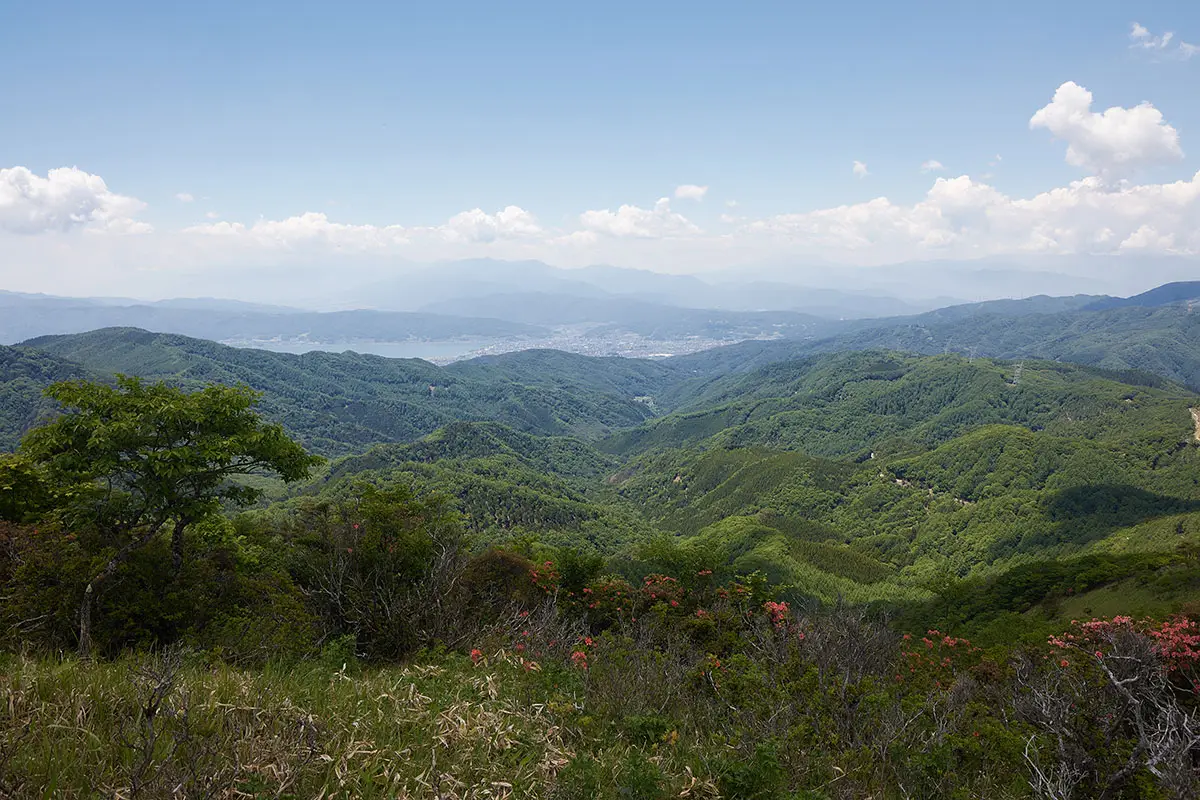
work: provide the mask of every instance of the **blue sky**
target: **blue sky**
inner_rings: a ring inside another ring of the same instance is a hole
[[[38,178],[67,166],[100,178],[109,192],[140,203],[134,215],[168,255],[167,234],[189,226],[287,220],[310,212],[350,226],[431,228],[473,208],[489,215],[514,205],[558,238],[580,230],[580,214],[625,206],[648,211],[680,185],[708,186],[702,201],[672,198],[670,209],[706,235],[724,236],[749,223],[885,198],[904,208],[923,201],[937,176],[965,176],[1010,198],[1031,198],[1101,170],[1066,162],[1066,135],[1030,127],[1030,118],[1069,80],[1091,91],[1095,111],[1150,102],[1179,138],[1179,154],[1133,159],[1138,169],[1120,178],[1154,185],[1193,178],[1200,141],[1200,60],[1184,43],[1200,43],[1200,3],[1064,2],[938,3],[655,2],[565,3],[41,2],[0,6],[0,109],[0,168],[23,167]],[[559,260],[663,261],[676,251],[685,265],[692,251],[653,243],[642,256],[613,246]],[[900,260],[920,253],[880,241],[868,261]],[[31,246],[27,224],[21,244],[0,240],[27,260],[49,250]],[[485,254],[491,250],[425,249],[418,258]],[[758,245],[728,259],[768,257],[773,251]],[[127,249],[130,262],[157,251],[142,243]],[[826,239],[810,250],[830,256]],[[562,253],[512,249],[514,255]],[[931,159],[943,170],[920,170]],[[1136,21],[1146,34],[1130,36]]]

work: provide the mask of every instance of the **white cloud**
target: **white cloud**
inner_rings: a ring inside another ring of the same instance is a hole
[[[1124,177],[1140,168],[1181,159],[1183,155],[1177,130],[1165,122],[1162,114],[1148,102],[1131,108],[1112,107],[1102,112],[1091,112],[1093,96],[1088,90],[1073,82],[1066,82],[1058,88],[1051,102],[1034,114],[1029,123],[1031,128],[1044,128],[1068,144],[1066,159],[1070,164],[1088,169],[1091,174],[1107,179]]]
[[[174,195],[175,199],[182,203],[192,203],[195,199],[193,195],[189,193],[182,192]]]
[[[398,226],[357,225],[331,222],[324,213],[308,212],[281,220],[260,220],[249,226],[242,223],[222,221],[185,228],[182,233],[210,237],[227,241],[288,249],[313,244],[360,250],[376,249],[406,242],[405,230]]]
[[[867,165],[863,162],[855,160],[852,166],[852,172],[856,177],[863,178],[869,175]]]
[[[22,166],[0,169],[0,230],[22,234],[30,234],[78,229],[119,233],[145,233],[151,230],[150,226],[132,218],[146,206],[140,200],[111,192],[102,178],[74,167],[50,169],[44,178]]]
[[[250,225],[236,222],[220,221],[185,228],[184,233],[237,241],[268,247],[293,248],[309,245],[321,245],[340,249],[385,251],[399,245],[405,245],[416,239],[456,243],[488,243],[500,240],[539,236],[544,232],[533,215],[518,206],[509,206],[493,215],[477,208],[457,214],[440,226],[408,227],[397,225],[381,226],[332,222],[325,213],[309,212],[282,220],[260,220]],[[220,216],[210,212],[210,219]]]
[[[219,219],[221,215],[217,212],[213,211],[209,211],[204,214],[207,219],[214,220]]]
[[[699,229],[682,215],[671,211],[669,198],[660,198],[652,209],[645,209],[632,205],[623,205],[615,212],[608,210],[589,210],[580,215],[579,220],[584,229],[591,232],[615,237],[652,238],[667,236],[683,236],[699,233]]]
[[[749,224],[745,233],[765,235],[828,252],[842,250],[889,255],[879,261],[925,256],[966,257],[1024,253],[1116,253],[1135,248],[1162,253],[1200,253],[1200,172],[1190,180],[1170,184],[1123,185],[1115,190],[1094,176],[1026,199],[1010,198],[991,186],[966,177],[938,178],[923,200],[911,206],[898,205],[883,197],[863,203],[799,214],[781,215]]]
[[[734,208],[738,206],[738,201],[733,199],[725,200],[725,206],[728,208]]]
[[[1147,28],[1134,21],[1131,26],[1130,39],[1132,48],[1150,51],[1155,55],[1178,60],[1187,60],[1196,55],[1200,51],[1200,47],[1181,40],[1176,40],[1174,33],[1169,31],[1157,36],[1153,35]]]
[[[1146,224],[1141,226],[1120,243],[1118,250],[1125,251],[1168,252],[1174,250],[1175,240],[1174,234],[1160,234],[1152,225]]]
[[[535,216],[529,212],[515,205],[511,205],[496,214],[487,214],[478,208],[457,214],[439,229],[448,239],[475,242],[490,242],[498,239],[539,236],[543,231]]]
[[[675,199],[685,199],[698,201],[702,201],[710,188],[706,185],[704,186],[689,184],[677,186],[674,192]]]
[[[938,172],[944,170],[944,165],[939,161],[932,159],[922,163],[920,167],[921,172]]]

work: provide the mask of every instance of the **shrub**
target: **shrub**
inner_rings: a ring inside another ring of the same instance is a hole
[[[617,778],[616,795],[621,800],[664,800],[670,795],[665,785],[666,780],[660,767],[638,750],[632,750],[621,763]]]
[[[717,785],[723,797],[745,800],[778,800],[784,797],[786,785],[786,774],[779,761],[774,744],[762,744],[755,748],[753,755],[748,759],[737,758],[724,760],[718,768]]]
[[[591,755],[581,755],[571,760],[557,775],[551,795],[552,800],[595,800],[601,797],[603,792],[603,772],[600,764]]]

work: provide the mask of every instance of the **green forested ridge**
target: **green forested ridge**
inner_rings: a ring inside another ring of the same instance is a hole
[[[56,381],[83,377],[86,371],[77,365],[41,352],[24,350],[0,345],[0,452],[12,450],[25,432],[38,422],[46,420],[53,414],[55,404],[43,396],[44,388]]]
[[[830,336],[762,342],[751,341],[671,359],[678,368],[695,372],[694,384],[704,385],[706,376],[734,370],[749,370],[774,362],[815,354],[854,350],[884,349],[926,355],[950,353],[1008,359],[1028,358],[1069,362],[1116,371],[1150,373],[1200,389],[1200,321],[1186,303],[1090,307],[1087,295],[1073,298],[1032,298],[1014,301],[994,301],[940,309],[915,316],[847,322]]]
[[[1165,408],[1186,409],[1192,393],[1157,379],[1148,380],[1164,388],[1120,383],[1118,376],[1074,366],[1041,362],[1002,362],[951,355],[920,357],[877,351],[840,353],[775,363],[749,373],[732,375],[712,381],[672,414],[634,429],[615,433],[602,443],[608,451],[624,453],[697,444],[717,434],[721,446],[764,445],[819,455],[846,456],[879,446],[898,447],[935,444],[981,424],[1008,423],[1089,437],[1124,427],[1123,417],[1170,414]]]
[[[391,359],[354,353],[312,352],[300,355],[228,347],[208,341],[130,329],[107,329],[79,335],[39,338],[24,344],[25,349],[46,352],[81,364],[97,373],[123,373],[194,386],[209,382],[243,383],[263,393],[262,409],[268,417],[280,423],[316,452],[338,454],[363,449],[377,442],[413,440],[457,419],[495,420],[521,430],[553,435],[570,433],[587,436],[636,423],[651,416],[648,407],[629,398],[593,391],[567,391],[548,385],[526,384],[515,378],[461,375],[418,359]]]
[[[1024,314],[976,314],[946,322],[942,313],[936,312],[844,334],[810,344],[809,351],[830,352],[835,350],[881,348],[924,354],[952,352],[1010,359],[1031,358],[1065,361],[1119,371],[1136,370],[1151,373],[1200,388],[1200,319],[1185,305],[1168,305],[1160,307],[1128,306],[1113,309]]]

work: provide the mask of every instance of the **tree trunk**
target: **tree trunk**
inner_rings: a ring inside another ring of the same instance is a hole
[[[94,583],[90,581],[86,588],[80,611],[79,648],[79,656],[86,660],[90,659],[92,646],[91,629],[91,622],[94,593]]]
[[[175,523],[172,535],[172,558],[173,570],[176,575],[181,571],[184,559],[184,532],[188,522],[183,519],[178,519]]]

